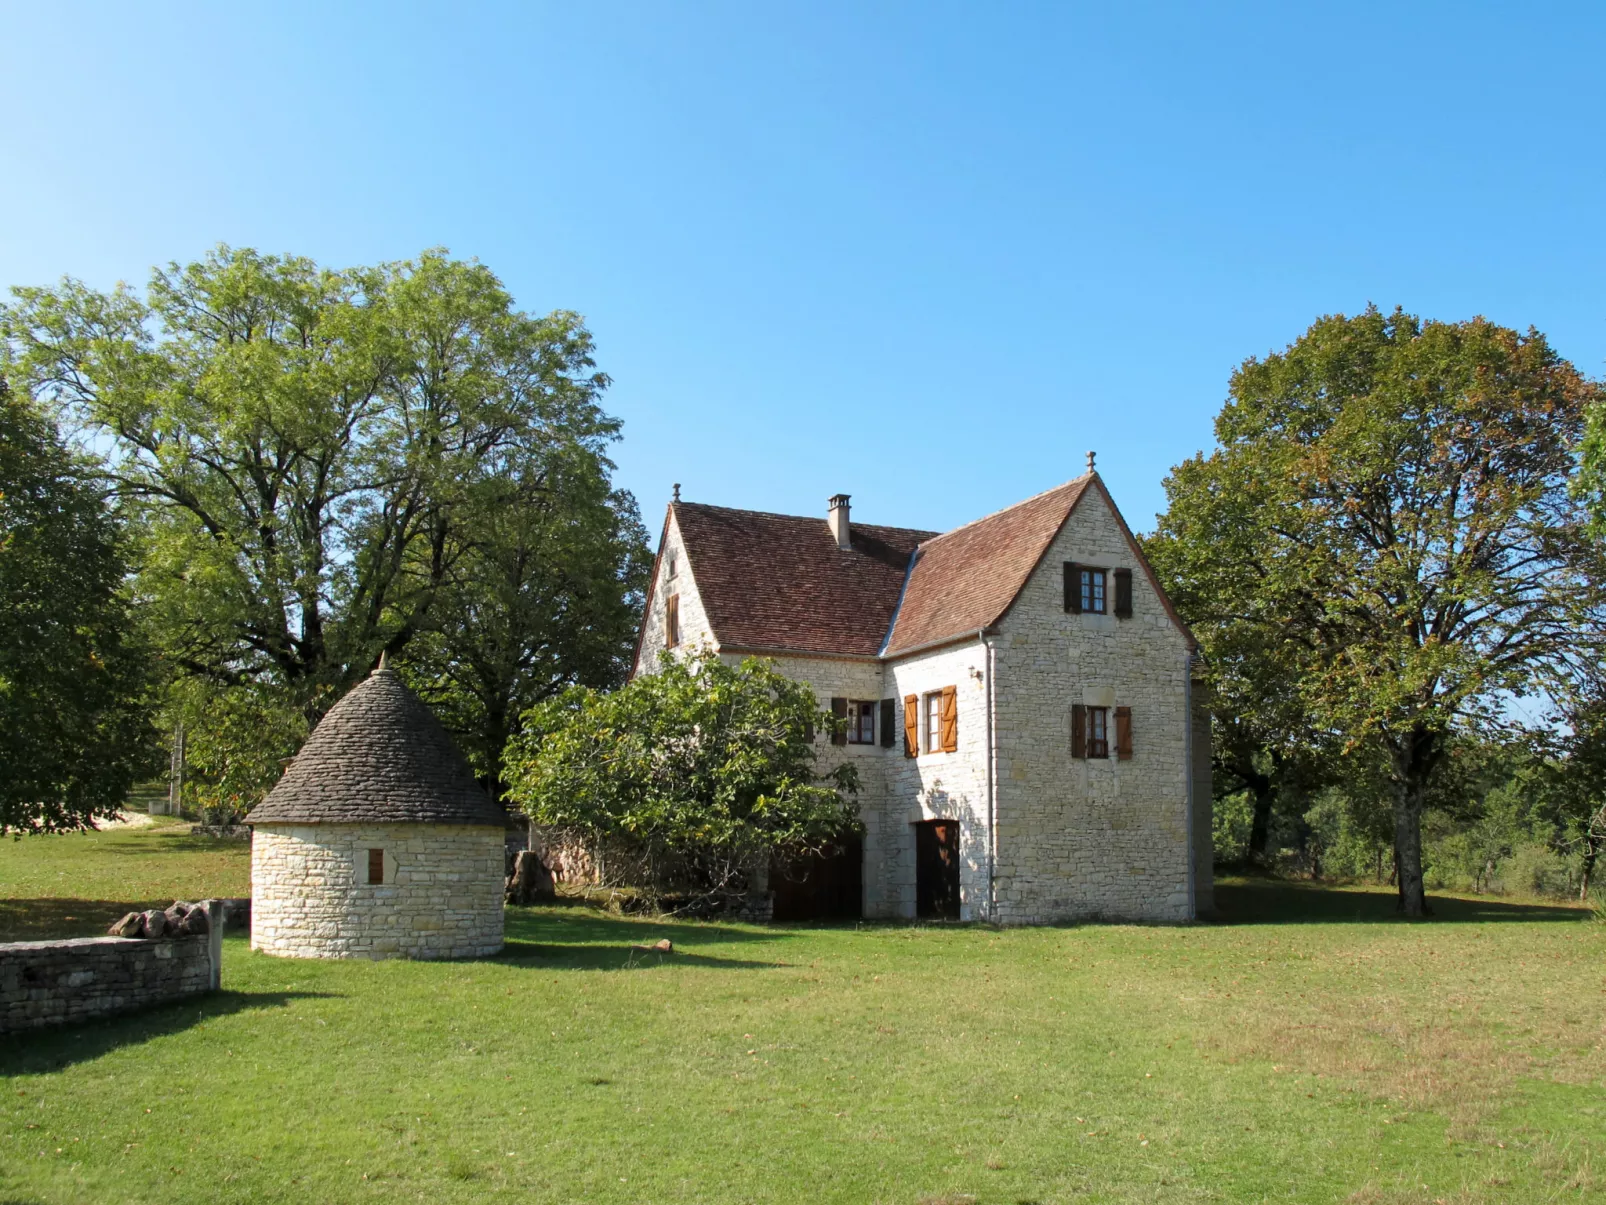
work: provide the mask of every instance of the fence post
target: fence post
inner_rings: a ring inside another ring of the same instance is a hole
[[[203,903],[208,920],[208,930],[210,973],[210,990],[215,991],[221,988],[221,967],[222,941],[225,912],[224,900],[218,899],[208,899]]]

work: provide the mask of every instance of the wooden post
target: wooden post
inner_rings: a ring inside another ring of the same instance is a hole
[[[224,901],[220,899],[209,899],[202,902],[208,921],[208,935],[210,970],[210,990],[219,990],[221,985],[221,962],[225,907]]]

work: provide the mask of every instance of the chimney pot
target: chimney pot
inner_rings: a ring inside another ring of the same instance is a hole
[[[850,529],[850,496],[846,494],[836,494],[828,500],[828,519],[832,533],[840,550],[851,550]]]

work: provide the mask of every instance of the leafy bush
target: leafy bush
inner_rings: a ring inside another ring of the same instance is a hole
[[[676,893],[704,900],[741,893],[774,852],[815,850],[856,824],[856,773],[850,764],[818,774],[815,731],[830,732],[837,719],[820,709],[811,687],[784,677],[768,662],[752,657],[733,667],[706,650],[688,657],[665,656],[658,672],[637,677],[613,694],[577,687],[524,713],[522,734],[509,743],[505,760],[510,800],[537,824],[566,827],[587,833],[597,848],[627,848],[634,856],[608,859],[610,866],[634,865],[645,882],[628,884],[663,894]]]

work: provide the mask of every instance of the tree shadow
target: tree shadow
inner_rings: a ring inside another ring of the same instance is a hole
[[[720,969],[759,969],[786,966],[784,962],[754,960],[723,956],[723,950],[754,942],[787,941],[786,934],[734,928],[717,922],[680,922],[612,916],[579,907],[537,906],[509,908],[506,914],[506,944],[496,961],[545,969],[596,970],[631,970],[665,965]],[[666,956],[644,948],[666,937],[673,943],[674,951]]]
[[[1251,925],[1317,923],[1417,923],[1399,915],[1396,895],[1392,890],[1335,886],[1265,879],[1218,883],[1214,889],[1216,909],[1209,922],[1224,925]],[[1423,923],[1547,922],[1588,921],[1592,914],[1588,909],[1560,904],[1527,903],[1481,898],[1430,895],[1428,902],[1433,914]]]
[[[94,899],[49,897],[26,899],[0,899],[0,942],[53,940],[104,935],[110,924],[128,912],[150,908],[164,909],[174,901],[170,899],[137,902]]]
[[[205,995],[156,1005],[123,1015],[93,1018],[81,1022],[13,1032],[0,1037],[0,1077],[53,1072],[74,1064],[93,1060],[122,1047],[181,1032],[219,1017],[266,1008],[284,1007],[298,999],[333,998],[337,993],[304,991],[252,992],[221,990]]]

